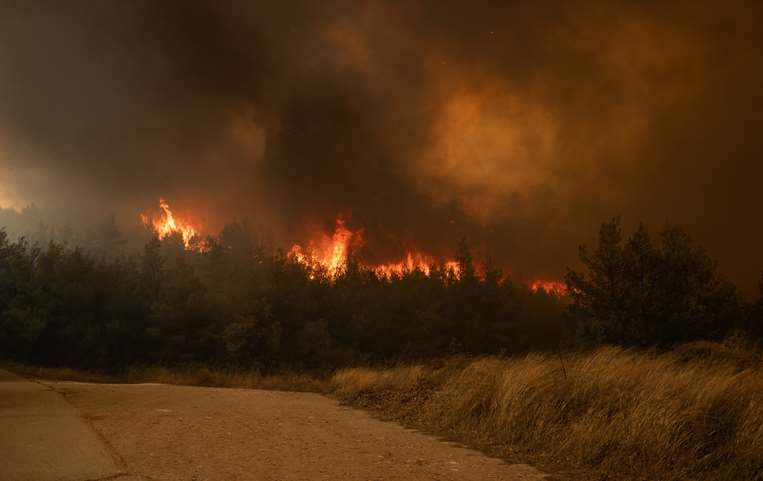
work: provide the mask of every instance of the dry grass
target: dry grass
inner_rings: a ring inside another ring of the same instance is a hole
[[[115,383],[119,382],[136,383],[154,382],[166,384],[200,386],[311,392],[324,392],[328,383],[321,378],[293,372],[285,372],[274,375],[265,375],[233,370],[212,369],[205,367],[190,367],[182,369],[171,369],[154,366],[135,366],[128,368],[124,374],[116,375],[108,375],[66,368],[49,368],[9,362],[2,362],[0,367],[23,376],[40,379],[104,383]]]
[[[555,462],[562,466],[582,468],[603,479],[620,478],[659,480],[744,480],[763,481],[763,370],[760,352],[736,346],[702,342],[685,345],[670,353],[647,353],[607,347],[591,353],[560,356],[535,354],[519,358],[457,358],[424,365],[402,366],[387,369],[355,368],[337,371],[329,381],[297,373],[266,376],[255,373],[194,367],[179,370],[156,367],[133,367],[118,377],[64,369],[52,369],[5,363],[0,367],[31,377],[92,382],[140,382],[318,392],[328,392],[357,405],[381,410],[388,416],[441,432],[447,432],[467,442]]]
[[[763,374],[758,353],[709,343],[698,343],[667,354],[642,353],[615,348],[605,348],[592,353],[565,356],[563,369],[560,357],[536,354],[514,359],[482,358],[469,361],[461,359],[430,366],[407,366],[389,369],[348,369],[337,372],[331,382],[334,394],[356,404],[378,408],[397,418],[456,435],[466,442],[498,444],[504,449],[561,461],[563,465],[581,467],[605,479],[613,474],[638,479],[663,480],[763,480]]]

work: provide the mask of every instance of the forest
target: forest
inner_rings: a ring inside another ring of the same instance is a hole
[[[31,242],[24,238],[13,239],[0,229],[0,351],[7,360],[117,372],[132,365],[186,366],[195,364],[268,373],[286,369],[316,373],[354,365],[380,365],[403,361],[413,362],[455,355],[511,355],[533,351],[554,352],[580,351],[605,345],[664,349],[695,340],[720,340],[735,334],[755,342],[763,338],[763,277],[758,299],[746,300],[720,273],[714,260],[680,228],[667,229],[653,239],[643,226],[626,235],[618,218],[602,223],[595,247],[580,247],[580,269],[569,268],[565,277],[566,295],[531,289],[487,262],[476,263],[466,240],[453,243],[458,269],[432,264],[428,273],[417,269],[387,276],[363,267],[350,252],[341,272],[330,274],[323,267],[300,264],[283,252],[266,249],[246,222],[232,222],[201,251],[187,250],[178,235],[161,240],[154,236],[138,254],[118,254],[56,242]]]

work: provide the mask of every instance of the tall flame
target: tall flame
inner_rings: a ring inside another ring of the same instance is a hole
[[[198,231],[189,222],[179,218],[174,214],[166,200],[163,198],[159,198],[159,206],[162,212],[160,216],[155,218],[143,213],[140,214],[141,221],[146,225],[151,226],[159,239],[164,239],[173,234],[179,234],[182,238],[184,246],[189,249],[191,248],[193,239],[198,236]]]
[[[289,252],[289,256],[301,264],[313,267],[322,266],[333,277],[339,275],[345,267],[351,248],[360,248],[363,242],[362,231],[358,230],[354,232],[347,228],[344,219],[337,218],[335,230],[331,238],[324,235],[319,242],[311,242],[308,249],[304,249],[300,244],[294,244]]]

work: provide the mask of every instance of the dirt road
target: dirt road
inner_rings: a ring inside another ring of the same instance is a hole
[[[0,481],[31,481],[99,479],[126,474],[115,462],[107,445],[72,406],[63,399],[61,395],[40,384],[30,382],[0,370]]]
[[[474,451],[453,445],[399,426],[374,419],[365,412],[348,408],[319,394],[190,387],[151,384],[135,385],[114,385],[61,382],[48,384],[55,392],[41,388],[35,391],[39,396],[62,396],[84,421],[77,431],[89,444],[79,451],[92,453],[94,461],[100,460],[100,473],[84,472],[78,479],[67,472],[65,476],[27,478],[31,481],[54,479],[81,480],[96,479],[139,479],[160,481],[229,480],[474,480],[536,481],[545,478],[541,473],[526,465],[509,465]],[[14,459],[6,459],[0,466],[0,480],[24,481],[13,468]],[[2,446],[22,443],[10,425],[11,429],[0,434]],[[39,446],[38,455],[43,459],[57,442],[53,438],[47,445]],[[49,439],[58,425],[48,433],[35,433],[41,439]],[[113,465],[103,461],[104,450],[110,454]],[[8,407],[4,401],[0,406],[0,420]],[[31,396],[16,402],[34,403]],[[81,430],[84,426],[93,430],[96,436]],[[49,417],[43,415],[38,421],[43,424]]]

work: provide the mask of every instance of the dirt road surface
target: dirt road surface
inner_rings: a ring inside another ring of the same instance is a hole
[[[42,385],[31,382],[0,370],[0,481],[46,481],[50,480],[75,481],[86,479],[99,479],[126,474],[115,462],[108,447],[73,407],[63,399],[61,395]]]
[[[363,411],[348,408],[319,394],[174,386],[154,384],[117,385],[64,382],[24,383],[17,380],[13,384],[27,394],[8,396],[6,390],[0,390],[0,447],[0,481],[95,480],[201,481],[226,480],[246,481],[285,480],[475,480],[533,481],[545,479],[544,475],[530,466],[518,464],[510,465],[472,450],[461,447],[373,418]],[[42,461],[56,459],[47,467],[63,471],[37,470],[29,463],[30,455]],[[41,403],[55,404],[54,410],[33,408]],[[68,419],[65,424],[50,413],[56,410]],[[26,410],[28,417],[21,418],[19,413]],[[30,438],[37,441],[28,448]],[[79,454],[71,458],[70,451]]]

